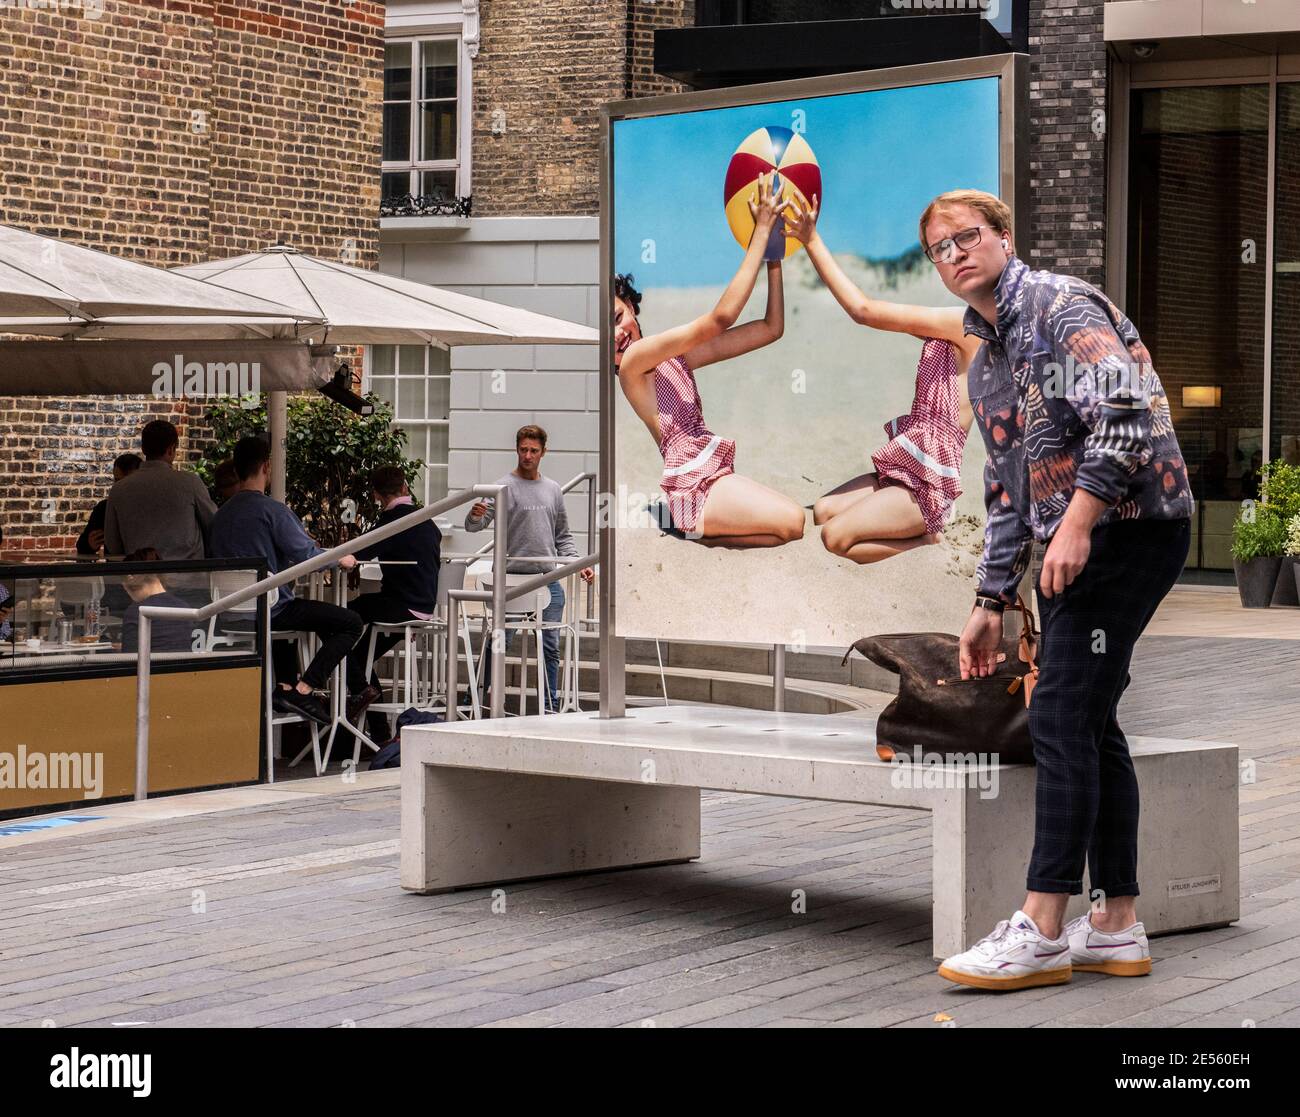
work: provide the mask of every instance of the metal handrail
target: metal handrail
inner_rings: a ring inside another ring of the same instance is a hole
[[[460,602],[465,601],[494,602],[491,645],[492,665],[492,717],[503,716],[496,713],[499,701],[504,711],[505,681],[504,673],[505,633],[495,608],[496,598],[501,589],[501,573],[494,562],[493,572],[494,576],[491,590],[448,590],[448,613],[446,622],[448,635],[445,670],[447,692],[446,721],[459,720],[458,683],[459,652],[456,635],[460,625]],[[558,569],[540,572],[508,587],[505,602],[526,595],[599,562],[599,554],[592,553],[572,560]]]
[[[493,591],[482,599],[492,601],[492,666],[499,679],[504,674],[504,642],[502,625],[507,597],[505,579],[509,491],[505,485],[491,484],[468,488],[353,539],[202,607],[140,606],[139,614],[137,678],[136,775],[135,800],[147,799],[148,778],[151,629],[154,618],[203,621],[246,602],[262,596],[266,657],[270,656],[270,609],[268,593],[303,576],[337,564],[338,560],[377,542],[381,542],[481,496],[494,497],[503,513],[494,522]],[[504,688],[496,688],[491,705],[491,717],[504,716]],[[269,668],[266,673],[268,693],[270,688]]]
[[[597,473],[590,471],[585,471],[576,475],[561,486],[561,493],[565,494],[575,489],[584,482],[589,482],[588,497],[588,528],[587,532],[589,547],[596,537]],[[594,611],[594,584],[587,583],[586,620],[592,619]],[[470,554],[475,558],[483,556],[495,547],[495,538]],[[512,561],[531,561],[519,556],[510,556]]]

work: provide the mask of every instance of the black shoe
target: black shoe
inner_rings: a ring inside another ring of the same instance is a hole
[[[349,697],[346,708],[348,721],[364,732],[366,727],[361,720],[369,706],[380,698],[382,693],[380,689],[373,685],[367,685],[363,690]]]
[[[271,702],[272,710],[277,713],[282,714],[296,713],[286,700],[286,696],[289,692],[284,688],[277,687],[273,691]]]
[[[284,692],[284,702],[293,711],[321,725],[328,726],[331,720],[329,713],[323,704],[312,694],[302,694],[296,689]]]

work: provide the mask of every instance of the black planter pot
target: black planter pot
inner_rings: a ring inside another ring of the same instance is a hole
[[[1234,558],[1233,565],[1242,606],[1246,608],[1266,608],[1270,606],[1282,563],[1282,556],[1266,556],[1255,558],[1244,563]]]
[[[1300,566],[1297,565],[1300,560],[1295,556],[1285,556],[1282,560],[1271,601],[1272,606],[1300,606]]]

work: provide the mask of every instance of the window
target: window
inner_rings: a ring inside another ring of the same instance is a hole
[[[373,346],[368,348],[368,389],[390,404],[394,413],[394,426],[407,432],[407,457],[422,460],[424,465],[412,488],[412,495],[425,506],[448,495],[447,476],[450,382],[450,351],[430,346]]]
[[[452,201],[461,196],[460,107],[460,38],[444,36],[404,40],[391,40],[386,44],[383,99],[382,200],[388,202],[410,195]]]
[[[1128,312],[1140,331],[1165,389],[1198,506],[1190,567],[1231,569],[1231,526],[1242,499],[1254,496],[1264,437],[1269,101],[1268,85],[1251,83],[1138,88],[1132,94],[1129,163]]]

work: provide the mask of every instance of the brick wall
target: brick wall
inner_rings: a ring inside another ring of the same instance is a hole
[[[694,25],[695,18],[695,0],[628,0],[628,34],[630,66],[627,97],[648,97],[689,90],[689,86],[654,73],[654,30]]]
[[[1106,146],[1103,129],[1096,129],[1094,112],[1106,109],[1107,56],[1102,34],[1103,0],[1033,0],[1029,14],[1030,77],[1029,120],[1030,217],[1028,229],[1015,230],[1018,255],[1035,267],[1067,272],[1101,287],[1104,279],[1105,168]]]
[[[383,4],[369,0],[341,3],[265,0],[240,3],[93,1],[85,5],[0,6],[0,40],[5,44],[6,66],[0,73],[0,141],[5,151],[5,173],[0,188],[0,221],[165,267],[251,251],[283,238],[309,251],[373,266],[377,256]],[[8,479],[0,510],[7,545],[70,547],[90,508],[111,483],[111,460],[125,450],[138,450],[138,430],[150,417],[171,416],[182,432],[182,456],[192,457],[203,437],[201,419],[179,404],[139,397],[56,399],[0,399],[0,468]]]
[[[473,210],[474,216],[555,215],[591,214],[598,210],[599,105],[626,96],[626,0],[548,0],[542,5],[529,0],[484,0],[481,6],[480,45],[474,71],[474,165]]]

